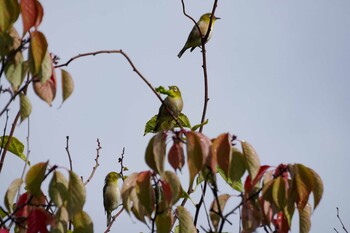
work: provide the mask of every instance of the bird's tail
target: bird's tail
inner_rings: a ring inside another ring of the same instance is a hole
[[[184,46],[177,56],[180,58],[187,49],[186,46]]]
[[[111,220],[111,212],[107,211],[107,228],[110,224]]]

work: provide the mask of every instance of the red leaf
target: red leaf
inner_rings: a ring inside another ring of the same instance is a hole
[[[30,213],[28,217],[28,224],[27,233],[35,233],[39,232],[42,233],[46,233],[48,232],[47,227],[47,225],[51,225],[53,222],[53,216],[52,216],[42,208],[34,208]]]
[[[278,212],[280,213],[277,213],[276,219],[274,219],[275,231],[281,233],[288,233],[290,228],[289,227],[288,222],[286,218],[282,212]]]
[[[47,103],[51,106],[51,104],[55,98],[56,94],[57,86],[55,74],[54,69],[51,78],[49,79],[44,83],[38,82],[40,81],[33,82],[33,86],[34,90],[38,97],[45,101]]]
[[[265,173],[266,171],[270,166],[266,165],[262,165],[264,166],[261,166],[253,182],[251,182],[251,179],[249,175],[247,177],[244,186],[245,191],[249,193],[252,189],[261,179]]]
[[[168,156],[168,160],[170,164],[176,172],[176,169],[179,169],[181,172],[181,170],[184,165],[184,156],[183,143],[177,139],[174,139],[174,142],[172,146],[169,151]]]
[[[16,206],[18,209],[16,213],[16,217],[19,218],[26,218],[28,215],[28,207],[29,206],[25,205],[28,200],[29,197],[27,192],[24,192],[19,198],[16,204]]]
[[[172,195],[173,197],[171,189],[170,184],[162,180],[160,181],[161,183],[162,189],[166,200],[168,205],[171,204],[172,200]]]
[[[1,228],[0,231],[0,233],[9,233],[9,230],[4,228]]]

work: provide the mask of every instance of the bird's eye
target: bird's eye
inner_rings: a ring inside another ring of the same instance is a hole
[[[174,86],[174,91],[177,92],[179,90],[175,87]]]

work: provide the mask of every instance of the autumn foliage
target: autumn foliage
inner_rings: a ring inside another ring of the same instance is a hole
[[[311,213],[319,205],[323,192],[323,182],[315,171],[301,164],[282,164],[275,166],[262,164],[257,153],[251,144],[243,140],[238,140],[236,136],[226,132],[214,137],[203,134],[201,129],[207,122],[203,122],[191,128],[187,118],[183,113],[179,119],[181,124],[169,131],[156,133],[150,140],[145,150],[145,161],[149,169],[144,171],[135,171],[124,174],[128,169],[122,169],[123,184],[121,189],[123,206],[123,210],[148,226],[152,232],[222,232],[230,229],[229,223],[235,220],[241,222],[241,232],[246,233],[262,228],[267,232],[289,232],[296,212],[299,218],[299,232],[304,233],[309,232],[311,227]],[[8,188],[4,198],[4,208],[0,203],[0,233],[10,232],[13,227],[16,232],[81,232],[93,232],[93,221],[84,210],[86,196],[85,185],[80,177],[73,171],[46,162],[30,165],[24,151],[24,145],[15,137],[12,130],[9,135],[0,136],[0,174],[8,151],[27,163],[29,168],[24,177],[14,180]],[[27,95],[29,85],[33,86],[35,94],[50,105],[55,100],[57,89],[57,69],[65,65],[58,65],[56,56],[50,53],[44,33],[39,30],[45,11],[38,0],[0,0],[0,58],[1,62],[0,77],[6,77],[9,87],[5,90],[11,94],[7,103],[2,103],[0,117],[4,117],[9,105],[18,99],[20,107],[12,127],[16,127],[18,120],[23,121],[31,114],[31,102]],[[73,92],[73,80],[68,71],[61,69],[62,95],[62,104]],[[198,227],[198,216],[201,211],[206,214],[208,225],[202,229]],[[20,35],[14,25],[21,14],[23,30]],[[145,133],[152,132],[155,116],[146,125]],[[178,173],[188,170],[188,180],[180,180]],[[135,70],[134,65],[123,51],[116,51],[124,56]],[[224,194],[219,184],[223,183],[230,188]],[[194,193],[199,193],[200,200],[191,200]],[[113,219],[108,229],[118,220],[119,212]],[[47,190],[41,188],[44,181],[49,183]],[[205,193],[212,192],[211,198]],[[195,210],[192,214],[189,205]],[[232,205],[232,200],[239,204]],[[0,89],[1,96],[5,91]],[[313,200],[311,205],[310,194]],[[172,171],[165,168],[171,167]],[[21,191],[24,185],[25,191]]]

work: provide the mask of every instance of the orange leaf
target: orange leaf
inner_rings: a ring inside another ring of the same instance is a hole
[[[151,178],[151,173],[150,171],[146,171],[144,172],[140,172],[137,176],[136,186],[137,190],[137,195],[142,205],[146,210],[149,217],[150,217],[153,211],[154,207],[154,191],[153,191],[150,178]]]
[[[189,187],[192,187],[193,182],[196,175],[200,172],[204,165],[208,156],[209,156],[211,143],[210,139],[208,138],[204,135],[203,134],[191,131],[189,131],[185,133],[187,140],[187,155],[188,165],[190,176],[190,180]]]
[[[146,153],[145,158],[147,165],[156,172],[163,176],[164,170],[164,162],[165,158],[166,146],[165,142],[166,136],[167,135],[162,132],[160,132],[153,136],[148,145],[146,149]]]
[[[226,177],[229,177],[231,158],[232,158],[231,153],[232,146],[231,143],[231,139],[230,134],[226,133],[218,136],[214,141],[212,145],[213,157],[214,158],[216,158],[218,164],[221,169],[223,170]]]
[[[38,31],[34,31],[31,35],[30,48],[30,57],[31,63],[30,61],[31,67],[30,65],[31,69],[33,75],[38,75],[41,69],[41,67],[48,49],[48,44],[44,35],[44,34]]]
[[[21,0],[20,2],[20,6],[22,15],[23,27],[23,35],[32,27],[34,26],[37,19],[38,13],[36,5],[36,0]]]

